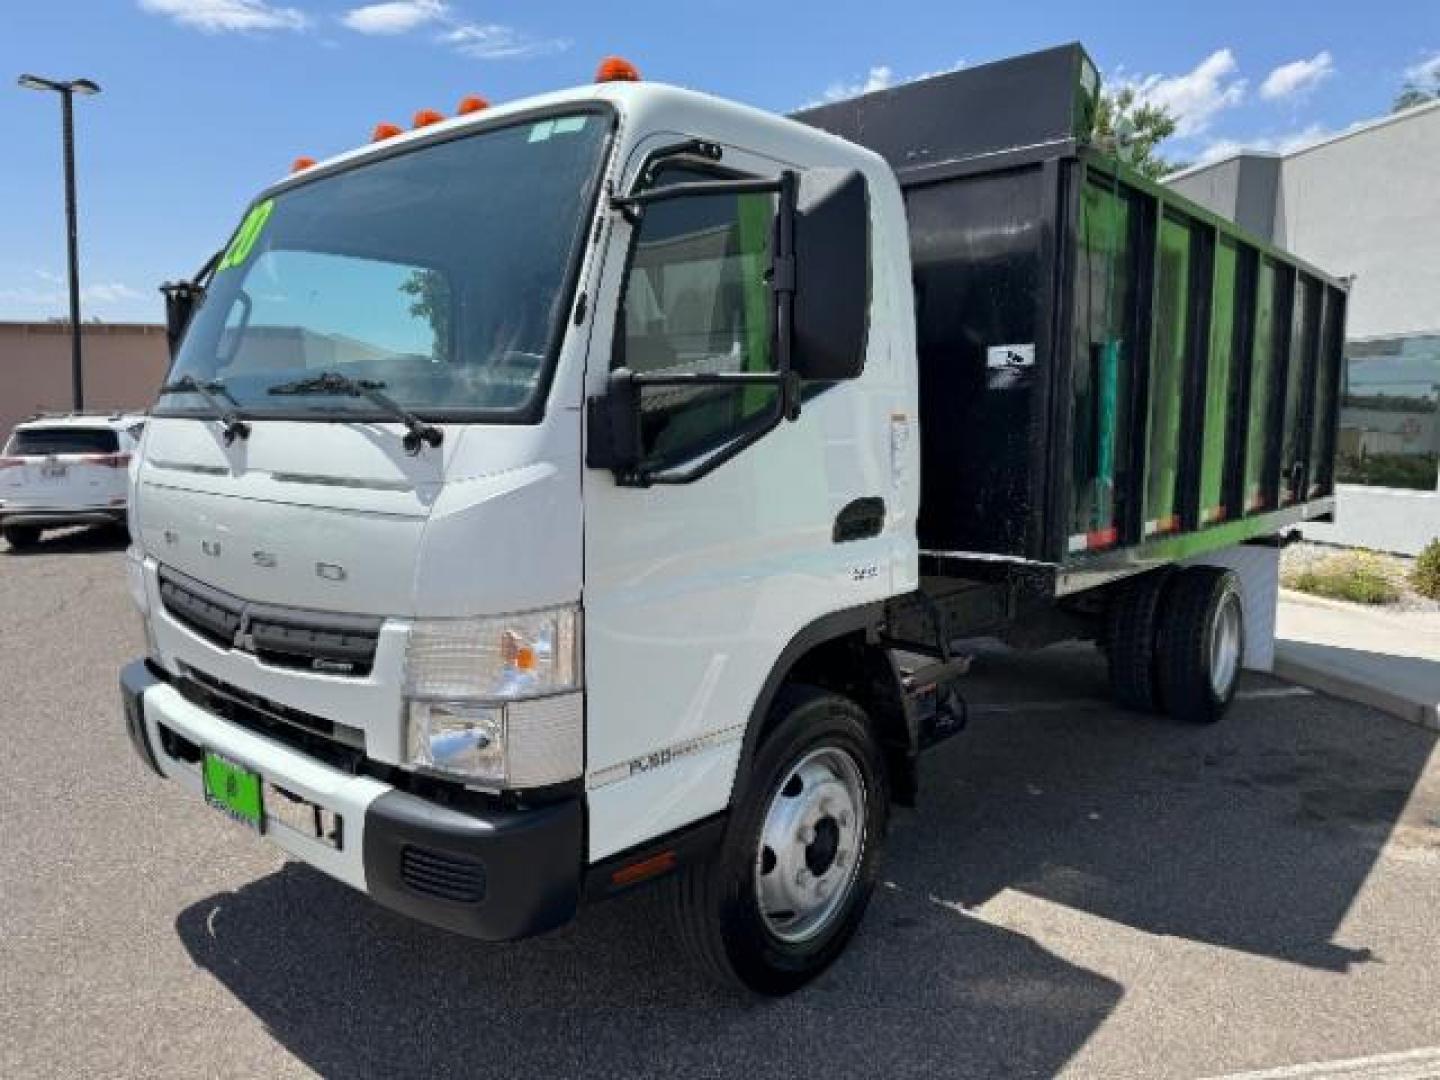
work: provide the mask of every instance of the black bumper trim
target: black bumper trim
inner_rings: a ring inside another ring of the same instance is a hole
[[[30,526],[44,528],[57,528],[76,525],[121,524],[127,521],[126,507],[77,510],[55,510],[12,508],[8,509],[0,508],[0,526]]]
[[[532,809],[489,811],[482,817],[433,803],[402,791],[392,791],[371,802],[365,816],[363,856],[367,893],[379,903],[411,918],[471,937],[492,941],[514,940],[554,929],[572,920],[579,905],[585,826],[583,800],[576,798]],[[424,863],[425,873],[417,877],[416,862]],[[439,888],[440,883],[456,884],[454,889]]]
[[[588,867],[584,884],[584,903],[596,903],[672,875],[678,870],[709,858],[723,841],[729,818],[728,810],[716,814],[611,856]]]
[[[137,659],[121,669],[119,680],[123,709],[128,737],[137,755],[158,776],[165,776],[148,741],[144,719],[143,694],[150,688],[163,682],[152,669],[147,661]]]

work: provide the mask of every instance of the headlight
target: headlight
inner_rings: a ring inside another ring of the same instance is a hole
[[[418,620],[412,625],[407,646],[405,683],[407,764],[493,787],[511,788],[544,786],[579,777],[583,767],[583,718],[579,653],[579,611],[573,606],[497,618]]]

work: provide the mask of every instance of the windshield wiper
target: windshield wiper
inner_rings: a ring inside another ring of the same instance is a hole
[[[404,449],[412,456],[417,455],[424,444],[436,448],[443,442],[443,430],[425,422],[383,392],[387,383],[375,380],[357,380],[337,372],[325,372],[313,377],[270,386],[268,393],[275,395],[318,395],[362,397],[381,407],[405,425],[407,432],[403,439]]]
[[[193,393],[203,398],[214,410],[221,424],[224,442],[227,446],[232,444],[236,438],[248,439],[251,428],[226,401],[238,406],[239,404],[218,379],[202,383],[188,373],[160,387],[159,394],[164,395],[174,393]]]

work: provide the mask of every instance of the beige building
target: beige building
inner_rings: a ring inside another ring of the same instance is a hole
[[[151,404],[166,372],[169,358],[164,329],[161,325],[114,323],[83,323],[84,398],[87,409],[145,409]],[[0,441],[17,421],[39,410],[66,411],[71,403],[71,349],[70,326],[63,322],[0,322]]]

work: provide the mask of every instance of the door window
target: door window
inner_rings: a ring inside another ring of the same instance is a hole
[[[769,280],[775,199],[771,194],[730,194],[679,198],[646,206],[637,233],[625,295],[616,360],[639,374],[774,372],[771,290]],[[778,389],[774,386],[695,386],[642,387],[641,408],[643,464],[648,469],[668,467],[716,449],[774,411]],[[660,184],[715,178],[676,167],[660,173]]]

